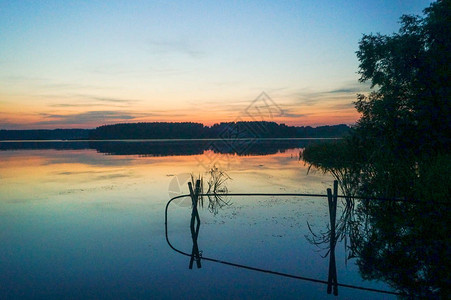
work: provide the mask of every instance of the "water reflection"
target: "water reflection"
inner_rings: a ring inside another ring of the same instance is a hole
[[[205,155],[167,156],[104,155],[93,149],[73,150],[32,150],[0,151],[0,258],[1,299],[61,299],[66,298],[87,299],[98,298],[149,299],[196,299],[277,298],[296,298],[300,295],[315,299],[318,291],[306,285],[268,277],[264,274],[232,271],[226,266],[212,266],[201,260],[202,268],[196,275],[196,261],[193,262],[193,271],[188,269],[189,260],[168,248],[165,238],[162,212],[168,199],[169,182],[178,174],[193,173],[205,175],[204,189],[208,190],[208,175],[197,161],[205,159]],[[283,238],[275,237],[263,244],[265,234],[248,235],[246,230],[259,228],[253,224],[254,218],[286,215],[288,209],[294,217],[283,224],[271,222],[272,234],[285,235],[288,240],[295,239],[296,232],[290,229],[288,222],[296,226],[299,221],[294,216],[317,212],[320,206],[309,202],[300,204],[270,202],[249,204],[251,208],[243,208],[238,198],[232,198],[232,205],[225,205],[216,216],[208,210],[208,199],[205,199],[205,209],[199,209],[201,223],[197,241],[199,250],[211,250],[211,244],[217,243],[214,253],[220,256],[241,252],[244,243],[251,241],[278,254],[266,257],[261,261],[274,262],[283,258]],[[226,172],[233,180],[227,181],[227,190],[234,193],[250,190],[265,192],[276,189],[291,192],[323,190],[324,184],[332,179],[328,175],[306,176],[306,168],[297,160],[298,148],[265,156],[234,156],[234,165]],[[171,226],[171,237],[176,242],[187,239],[187,253],[191,256],[192,242],[190,231],[190,207],[176,205],[174,222]],[[242,235],[240,240],[224,227],[222,232],[212,232],[214,222],[220,223],[230,219],[246,222],[244,231],[233,227],[231,231]],[[241,253],[243,257],[259,257],[253,253]],[[179,193],[187,193],[187,184],[183,184]],[[229,245],[221,252],[221,240]],[[303,250],[294,255],[304,259]],[[255,214],[247,218],[238,218],[247,213]],[[264,215],[271,204],[271,216]],[[198,282],[211,282],[200,286]],[[315,260],[306,256],[304,260]],[[218,154],[220,159],[226,154]],[[178,269],[179,263],[185,267]]]
[[[433,298],[439,298],[444,299],[449,297],[451,290],[449,282],[451,282],[450,243],[449,231],[450,225],[449,206],[440,204],[409,203],[386,201],[364,203],[357,209],[357,214],[366,216],[368,223],[366,230],[360,232],[354,244],[354,249],[357,259],[357,264],[364,279],[370,279],[383,280],[402,293],[410,297]]]
[[[331,225],[324,231],[315,232],[308,223],[309,231],[309,235],[305,236],[309,242],[323,250],[325,250],[327,255],[331,248],[334,248],[337,242],[344,242],[345,252],[346,253],[345,260],[347,261],[356,257],[356,241],[360,239],[361,235],[359,230],[362,225],[366,223],[362,217],[366,217],[363,215],[356,215],[354,211],[355,205],[355,199],[349,196],[341,196],[342,204],[341,214],[339,211],[338,220],[336,214],[338,197],[333,197],[332,204],[331,202],[328,188],[329,215],[331,219],[330,222]],[[333,195],[338,195],[338,181],[334,181],[334,191]],[[335,211],[332,218],[331,210]],[[334,236],[334,240],[330,238]]]
[[[166,240],[169,246],[174,250],[190,258],[189,269],[192,269],[194,261],[200,269],[202,260],[223,264],[239,268],[260,272],[283,277],[319,283],[327,285],[327,294],[333,294],[338,297],[338,286],[342,287],[367,291],[389,294],[399,294],[395,292],[375,288],[343,283],[338,282],[335,250],[337,242],[340,237],[336,233],[337,228],[336,223],[338,196],[338,182],[334,181],[334,191],[327,189],[328,208],[329,210],[330,230],[328,230],[327,235],[323,235],[321,242],[322,243],[327,241],[329,246],[326,254],[322,257],[329,257],[327,280],[303,276],[252,266],[245,264],[236,263],[221,259],[202,256],[202,252],[199,249],[198,241],[200,226],[201,223],[198,210],[200,197],[209,195],[201,194],[201,180],[196,180],[194,190],[192,182],[188,183],[190,192],[189,196],[192,202],[190,227],[192,242],[192,250],[190,254],[180,250],[173,246],[169,238],[168,231],[168,208],[172,201],[181,197],[185,197],[188,195],[177,196],[170,200],[167,204],[165,212],[165,224]],[[263,196],[277,196],[281,197],[288,196],[298,196],[302,197],[307,196],[321,197],[323,195],[291,194],[257,194]],[[229,194],[229,196],[254,196],[255,194]]]
[[[322,145],[310,149],[302,155],[312,166],[331,174],[339,181],[346,204],[340,220],[339,235],[348,242],[345,246],[349,258],[354,258],[363,279],[384,281],[401,294],[409,298],[448,298],[451,291],[449,286],[451,265],[449,258],[451,253],[451,241],[449,234],[451,224],[449,195],[450,189],[444,182],[449,182],[449,172],[446,164],[450,157],[439,156],[434,159],[426,159],[419,157],[399,158],[397,153],[393,153],[387,150],[374,153],[372,159],[356,159],[359,155],[358,150],[347,143],[342,143],[340,147],[336,144]],[[312,242],[317,245],[327,245],[327,236],[321,234],[315,235],[312,230]],[[356,195],[365,197],[357,199]],[[388,197],[383,199],[374,197]]]
[[[228,192],[227,182],[232,179],[225,171],[214,165],[207,173],[208,173],[206,196],[200,196],[200,200],[203,207],[203,201],[205,197],[208,199],[208,208],[211,213],[217,214],[219,210],[226,206],[231,205],[230,200],[227,196]],[[203,177],[201,180],[201,190],[204,194],[203,187]]]
[[[191,215],[190,228],[193,244],[189,266],[189,270],[193,268],[193,262],[196,261],[197,268],[201,268],[201,256],[199,251],[198,242],[197,243],[199,233],[200,225],[200,219],[198,211],[198,206],[199,196],[201,189],[200,184],[201,180],[197,180],[194,191],[191,182],[188,183],[191,198],[192,202],[192,211]]]
[[[337,182],[336,180],[334,183],[334,193],[332,194],[331,190],[327,188],[328,198],[328,203],[330,222],[330,229],[331,227],[329,238],[329,246],[330,244],[329,253],[329,271],[328,278],[327,293],[330,294],[333,286],[333,291],[334,295],[338,296],[338,285],[336,265],[335,256],[335,248],[337,240],[336,233],[336,227],[335,223],[336,219],[337,203],[338,199],[337,197],[338,193]]]
[[[316,233],[310,228],[311,236],[308,240],[313,244],[328,250],[327,254],[333,259],[335,245],[337,240],[345,240],[346,259],[355,259],[361,275],[365,280],[378,280],[386,282],[400,295],[407,298],[448,298],[451,291],[449,284],[451,277],[449,272],[451,268],[450,257],[450,245],[449,230],[450,226],[449,211],[450,205],[443,203],[424,203],[420,202],[410,203],[406,201],[386,199],[362,199],[343,196],[345,207],[339,217],[339,222],[333,227],[334,221],[331,213],[331,227],[325,232]],[[355,204],[356,209],[349,209],[349,203]]]
[[[0,142],[0,151],[17,150],[42,150],[46,149],[63,150],[74,150],[93,149],[100,153],[112,155],[162,156],[199,155],[206,151],[210,151],[221,154],[244,155],[264,155],[273,154],[295,148],[303,148],[307,145],[313,142],[318,142],[322,139],[250,139],[228,140],[139,140],[117,141],[20,141]]]

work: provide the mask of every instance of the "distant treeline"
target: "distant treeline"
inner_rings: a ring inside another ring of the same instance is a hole
[[[0,140],[67,140],[88,139],[92,129],[56,129],[52,130],[42,129],[37,130],[0,130]]]
[[[350,128],[346,125],[322,126],[314,128],[309,126],[303,127],[288,126],[284,124],[278,124],[274,122],[228,122],[217,124],[209,127],[199,123],[185,122],[187,123],[173,123],[160,122],[156,123],[130,123],[99,126],[90,133],[90,139],[163,139],[161,138],[173,139],[232,138],[294,138],[341,137],[345,135],[349,132]]]
[[[100,126],[94,129],[65,129],[43,130],[0,130],[0,140],[74,140],[87,139],[94,140],[117,139],[195,139],[216,138],[223,139],[228,138],[232,139],[241,138],[325,138],[342,137],[349,133],[350,127],[343,124],[339,125],[312,127],[308,126],[304,127],[288,126],[284,124],[278,124],[274,122],[265,122],[227,122],[214,125],[210,127],[199,123],[188,122],[180,123],[161,122],[145,123],[130,123]]]

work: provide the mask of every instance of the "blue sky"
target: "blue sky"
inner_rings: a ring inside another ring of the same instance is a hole
[[[0,128],[9,129],[20,128],[93,127],[108,123],[150,121],[195,121],[210,124],[221,121],[233,121],[264,90],[284,112],[274,120],[294,125],[312,125],[353,123],[358,117],[352,105],[357,92],[368,92],[368,86],[357,82],[358,61],[355,54],[363,33],[379,33],[388,34],[397,31],[401,14],[420,14],[432,1],[142,1],[0,1]]]

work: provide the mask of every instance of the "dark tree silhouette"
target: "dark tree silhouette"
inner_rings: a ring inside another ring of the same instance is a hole
[[[438,190],[440,195],[450,191],[448,184],[439,185],[442,179],[451,181],[445,165],[451,161],[450,151],[451,131],[450,96],[450,86],[449,81],[451,46],[451,0],[436,2],[424,10],[424,16],[401,16],[399,32],[389,36],[377,34],[365,35],[361,39],[357,55],[360,61],[359,72],[361,76],[360,81],[371,81],[373,91],[368,95],[357,95],[356,108],[362,115],[347,140],[334,145],[335,149],[342,148],[336,152],[342,155],[345,151],[350,166],[346,166],[358,176],[358,186],[360,193],[369,196],[433,199],[422,190]],[[335,155],[330,151],[324,151],[324,149],[307,149],[305,159],[315,166],[324,166],[326,161],[330,166],[332,160],[340,160],[339,155]],[[442,168],[430,168],[431,165],[436,166],[442,162]],[[436,177],[436,182],[425,178]]]
[[[355,106],[362,115],[348,138],[334,143],[310,146],[303,152],[303,159],[312,166],[333,174],[341,183],[345,196],[353,196],[400,198],[404,201],[377,201],[373,199],[360,202],[351,213],[356,215],[348,218],[351,237],[352,255],[356,260],[363,278],[383,280],[397,290],[406,294],[408,298],[449,298],[451,240],[449,236],[451,217],[449,208],[451,189],[451,173],[450,136],[451,132],[449,79],[451,47],[451,0],[433,2],[424,12],[424,16],[402,16],[400,32],[388,36],[379,34],[363,35],[358,50],[360,81],[371,81],[373,90],[368,96],[359,95]]]
[[[377,34],[364,35],[360,42],[357,56],[360,61],[359,72],[361,76],[360,82],[370,81],[374,90],[369,96],[359,95],[356,104],[356,108],[362,115],[356,127],[357,131],[366,142],[375,140],[380,148],[381,143],[401,156],[421,153],[427,155],[449,150],[451,129],[450,92],[451,24],[451,0],[433,2],[430,7],[425,9],[423,17],[403,15],[400,21],[401,27],[398,33],[389,36]]]

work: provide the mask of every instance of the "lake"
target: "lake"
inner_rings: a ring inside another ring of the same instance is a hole
[[[190,227],[192,208],[190,198],[175,199],[167,208],[167,233],[165,229],[165,208],[171,197],[189,193],[187,184],[191,175],[203,177],[205,186],[214,166],[223,173],[228,193],[291,193],[324,194],[333,184],[333,176],[311,171],[299,158],[299,152],[312,140],[256,140],[226,141],[222,140],[170,141],[45,141],[0,142],[0,299],[60,299],[64,298],[93,299],[111,298],[134,299],[140,298],[153,299],[276,299],[318,299],[335,297],[326,293],[330,266],[330,255],[326,244],[317,246],[311,242],[313,235],[328,231],[329,209],[326,197],[299,196],[225,196],[225,205],[211,209],[206,206],[199,208],[200,225],[197,240],[200,255],[220,262],[200,259],[200,269],[196,263],[189,269],[190,258],[173,250],[167,242],[166,236],[174,248],[192,254],[193,242]],[[386,283],[362,279],[354,258],[348,259],[344,240],[338,241],[334,252],[338,284],[389,291],[393,291]],[[392,295],[348,287],[338,286],[338,298],[348,299],[352,298],[387,299]],[[339,199],[338,214],[343,209]]]

